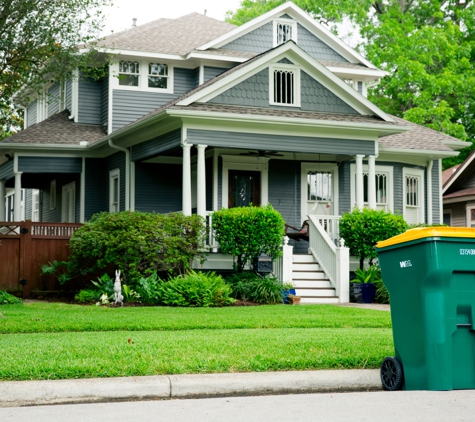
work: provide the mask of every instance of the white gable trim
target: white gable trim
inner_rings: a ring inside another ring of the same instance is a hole
[[[375,115],[388,122],[394,122],[393,119],[317,61],[294,43],[290,41],[262,55],[250,64],[239,69],[225,77],[179,102],[177,105],[188,105],[195,102],[206,102],[255,74],[275,63],[285,57],[289,57],[294,64],[298,65],[307,73],[361,114],[364,115]]]
[[[446,183],[443,187],[442,194],[446,194],[445,193],[452,185],[458,178],[471,164],[474,161],[475,157],[475,153],[471,153],[467,158],[456,170],[455,174],[454,174],[448,179]],[[458,155],[458,153],[455,154]]]
[[[197,50],[206,50],[210,48],[219,48],[250,32],[259,27],[272,21],[285,13],[294,18],[303,26],[318,37],[322,41],[332,48],[349,61],[353,63],[361,63],[372,69],[377,69],[374,65],[342,41],[292,2],[289,1],[276,8],[213,40],[197,48]]]

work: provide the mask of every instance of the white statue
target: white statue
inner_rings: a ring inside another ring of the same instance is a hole
[[[123,296],[121,290],[121,285],[120,276],[121,272],[120,270],[116,270],[115,274],[116,274],[114,285],[114,301],[116,305],[119,303],[123,306]]]

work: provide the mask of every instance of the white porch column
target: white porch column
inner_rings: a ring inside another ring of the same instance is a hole
[[[372,209],[376,209],[376,192],[375,169],[375,156],[368,156],[368,198],[369,208]]]
[[[364,155],[356,155],[356,207],[359,209],[363,209],[364,205],[363,186],[363,166],[362,162]]]
[[[182,145],[183,151],[183,170],[182,193],[182,212],[188,216],[192,214],[192,203],[191,180],[191,167],[190,150],[193,145],[185,143]]]
[[[197,145],[198,152],[197,171],[197,214],[203,217],[207,216],[206,215],[206,175],[205,154],[205,150],[207,147],[207,145]]]
[[[22,216],[21,209],[21,178],[22,172],[17,172],[16,174],[15,172],[14,199],[14,221],[17,222],[21,221],[21,214]]]
[[[6,217],[5,213],[6,207],[6,191],[5,186],[6,182],[4,179],[0,180],[0,221],[6,221]]]

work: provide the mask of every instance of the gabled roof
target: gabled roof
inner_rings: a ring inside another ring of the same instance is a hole
[[[444,194],[449,188],[455,184],[457,180],[461,178],[464,174],[475,171],[475,150],[470,153],[470,154],[464,161],[464,162],[460,164],[455,172],[448,179],[443,185],[442,193]]]
[[[98,125],[78,124],[68,118],[69,112],[65,110],[54,115],[39,123],[33,125],[0,142],[0,144],[58,144],[78,145],[82,141],[86,141],[90,143],[94,142],[104,137],[105,133],[102,127]]]
[[[359,63],[371,69],[377,69],[374,65],[350,47],[310,16],[292,2],[289,1],[256,18],[202,45],[196,48],[199,50],[206,50],[212,48],[219,48],[269,22],[276,18],[280,17],[284,14],[287,14],[295,19],[308,30],[316,35],[319,39],[352,63]]]
[[[232,30],[236,26],[196,13],[192,13],[176,19],[159,19],[146,24],[130,28],[124,31],[107,36],[98,42],[99,47],[121,50],[181,55],[186,55],[191,52],[204,43],[208,42]]]

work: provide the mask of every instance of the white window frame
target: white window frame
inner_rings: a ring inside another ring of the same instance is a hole
[[[37,189],[33,189],[32,192],[32,213],[31,218],[32,222],[39,222],[40,220],[40,191]]]
[[[122,57],[115,63],[111,64],[110,69],[113,76],[110,80],[111,80],[112,89],[117,90],[125,90],[140,91],[160,93],[168,93],[173,94],[174,80],[174,67],[170,62],[154,59],[153,58],[147,59],[132,57]],[[123,73],[119,73],[119,61],[131,61],[139,63],[139,79],[138,86],[132,86],[120,85],[118,76]],[[152,63],[164,64],[168,66],[168,77],[167,88],[154,88],[148,86],[149,66]]]
[[[62,186],[62,199],[61,218],[62,222],[69,223],[76,223],[76,182],[72,182]],[[68,201],[68,197],[72,199],[72,201]]]
[[[276,46],[283,44],[278,42],[278,26],[279,24],[286,25],[290,26],[292,32],[291,37],[290,39],[297,43],[297,21],[290,19],[282,18],[278,18],[280,19],[275,19],[273,22],[273,47],[278,47]]]
[[[475,220],[473,220],[471,218],[472,209],[473,210],[475,214],[475,203],[471,202],[469,203],[467,203],[465,207],[466,209],[466,227],[472,228],[475,227]]]
[[[119,69],[118,73],[119,77],[118,80],[119,86],[123,87],[136,88],[140,87],[141,79],[140,71],[141,71],[142,66],[140,61],[136,60],[129,60],[121,59],[123,60],[119,60]],[[122,70],[121,72],[120,68],[121,64],[126,62],[136,64],[138,67],[138,72],[126,72]],[[137,77],[137,85],[121,85],[121,77],[122,75],[127,76],[133,76]]]
[[[57,188],[56,179],[52,180],[51,179],[50,186],[49,198],[50,204],[50,210],[54,210],[55,209],[57,205],[56,202],[57,192]]]
[[[269,104],[272,105],[284,107],[301,107],[301,94],[300,90],[301,80],[300,68],[298,66],[287,64],[280,63],[269,66]],[[276,102],[274,98],[274,75],[275,71],[289,71],[293,72],[294,77],[293,86],[293,104],[283,103]]]
[[[109,212],[111,213],[120,212],[120,169],[115,169],[109,172]],[[113,189],[115,180],[117,180],[117,204],[115,205],[113,199],[114,201],[114,193]]]
[[[394,178],[393,174],[394,170],[392,166],[376,165],[375,168],[375,175],[383,173],[387,174],[387,207],[386,211],[394,212]],[[356,205],[356,164],[352,163],[350,166],[351,181],[350,184],[351,195],[350,193],[351,206],[352,210]],[[363,164],[363,173],[368,173],[369,169],[368,164]],[[366,209],[369,205],[368,202],[364,202],[364,206]],[[383,209],[380,208],[381,204],[376,203],[377,209]]]
[[[403,170],[403,215],[406,220],[407,212],[407,202],[406,181],[406,177],[418,177],[420,182],[417,194],[420,199],[420,202],[418,206],[418,219],[417,224],[425,223],[425,206],[424,189],[425,185],[424,170],[420,169],[410,168],[404,167]]]

